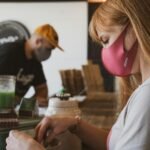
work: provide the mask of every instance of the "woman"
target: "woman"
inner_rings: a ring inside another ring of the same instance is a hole
[[[150,0],[108,0],[101,5],[96,11],[93,16],[90,25],[90,33],[93,39],[102,44],[103,48],[102,53],[102,60],[106,68],[111,74],[122,77],[123,84],[122,89],[122,98],[127,101],[116,122],[109,133],[93,126],[89,124],[85,121],[81,119],[77,118],[44,118],[39,124],[36,128],[36,137],[37,141],[41,143],[45,137],[46,134],[51,142],[51,140],[57,135],[69,129],[75,133],[76,135],[80,137],[84,144],[88,146],[92,150],[102,150],[106,149],[113,150],[148,150],[150,146],[149,140],[150,134],[150,49],[149,45],[150,37]],[[12,150],[9,147],[14,140],[10,137],[7,140],[7,144],[8,150]],[[16,131],[12,131],[9,135],[14,134],[16,135]],[[48,135],[47,132],[50,128],[51,130]],[[31,140],[30,144],[36,141]]]

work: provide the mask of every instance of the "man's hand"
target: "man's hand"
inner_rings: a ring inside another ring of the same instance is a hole
[[[22,132],[13,130],[14,131],[10,131],[9,136],[6,140],[7,146],[6,145],[6,150],[45,150],[44,147],[37,142],[30,136]]]

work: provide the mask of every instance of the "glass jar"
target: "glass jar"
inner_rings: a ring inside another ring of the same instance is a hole
[[[4,75],[0,75],[0,109],[1,113],[3,111],[9,111],[14,108],[15,92],[15,88],[16,78],[13,76]]]

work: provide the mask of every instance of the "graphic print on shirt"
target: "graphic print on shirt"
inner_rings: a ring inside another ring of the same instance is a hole
[[[24,72],[23,68],[21,68],[18,73],[16,77],[17,82],[21,82],[23,86],[25,86],[32,82],[34,78],[34,75],[32,74],[26,74],[28,75],[23,74],[23,70]]]

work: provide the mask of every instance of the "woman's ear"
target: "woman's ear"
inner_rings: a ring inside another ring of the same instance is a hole
[[[125,37],[124,46],[127,51],[129,51],[132,47],[137,39],[134,31],[132,26],[130,24],[127,29],[126,36]]]

